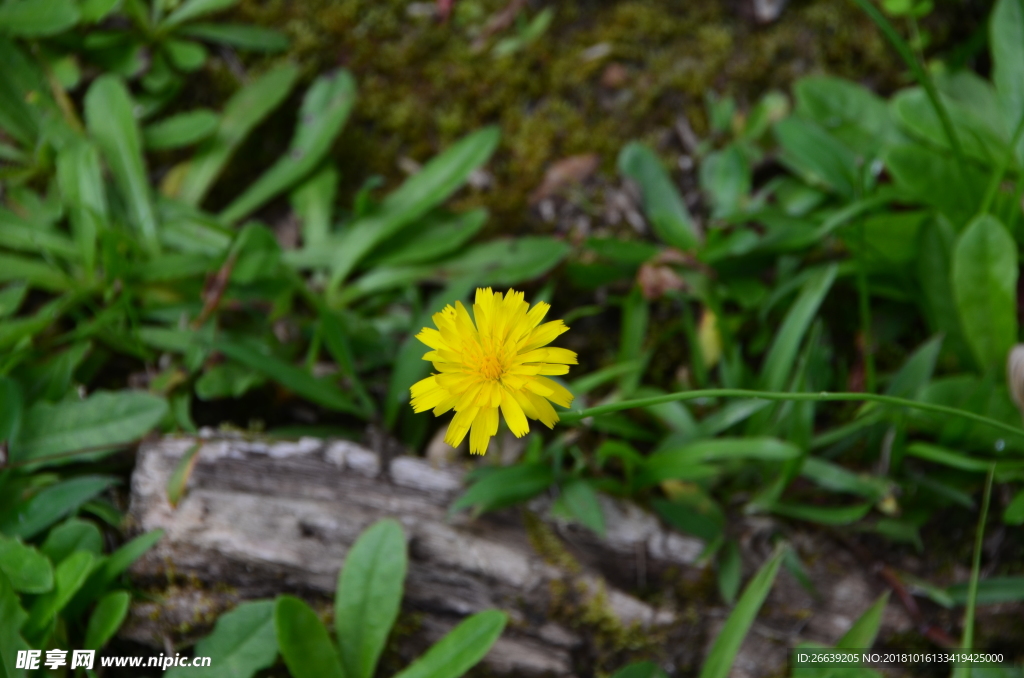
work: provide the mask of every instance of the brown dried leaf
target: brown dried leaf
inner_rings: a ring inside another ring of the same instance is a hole
[[[645,262],[640,268],[637,277],[637,281],[645,298],[651,300],[659,298],[667,291],[684,289],[685,283],[681,277],[669,266],[660,265],[650,262]]]
[[[598,167],[601,158],[595,153],[590,153],[567,157],[551,164],[548,168],[541,184],[530,197],[530,204],[534,205],[571,185],[580,183],[592,174]]]

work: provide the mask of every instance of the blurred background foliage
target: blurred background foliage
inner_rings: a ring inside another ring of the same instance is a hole
[[[1020,434],[1024,365],[1019,353],[1018,267],[1024,170],[1024,8],[1018,0],[982,5],[821,0],[782,6],[720,2],[436,3],[7,0],[0,5],[0,500],[0,611],[16,631],[0,637],[0,658],[28,645],[103,646],[124,619],[130,597],[121,574],[160,534],[143,535],[117,548],[130,455],[119,452],[150,433],[226,426],[279,436],[334,435],[451,461],[458,454],[433,440],[442,421],[410,412],[407,388],[430,370],[415,334],[437,310],[480,286],[519,287],[573,327],[559,342],[581,356],[565,383],[578,399],[557,430],[518,441],[502,433],[452,510],[488,511],[549,496],[551,514],[602,535],[606,496],[636,502],[707,545],[702,560],[733,613],[701,674],[724,676],[780,565],[801,578],[802,556],[783,543],[744,590],[736,522],[756,513],[848,535],[885,554],[927,553],[925,577],[907,574],[934,606],[969,613],[950,627],[968,646],[1019,642],[1019,628],[973,626],[975,605],[1024,601],[1024,434]],[[777,401],[693,391],[706,388],[879,394],[973,413],[1004,427],[889,404]],[[283,613],[304,624],[301,606],[280,601],[249,608],[254,628]],[[872,607],[839,646],[870,646],[881,622]],[[988,528],[1004,536],[979,583],[982,537]],[[276,637],[289,661],[287,623],[279,622]],[[955,582],[949,573],[969,563],[973,579]],[[504,622],[489,616],[479,623],[497,634]],[[676,393],[681,399],[620,405]]]

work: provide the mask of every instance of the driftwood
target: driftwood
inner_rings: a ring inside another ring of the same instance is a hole
[[[574,674],[573,654],[585,642],[580,633],[550,616],[552,608],[562,604],[557,592],[569,592],[577,605],[600,605],[625,628],[648,628],[676,621],[672,611],[660,611],[607,583],[592,562],[627,582],[663,566],[692,564],[704,544],[665,529],[653,517],[630,505],[605,501],[608,539],[601,541],[581,531],[561,528],[578,559],[561,552],[551,526],[530,517],[514,510],[473,520],[463,515],[449,518],[447,508],[463,487],[461,468],[434,468],[424,459],[398,456],[383,473],[376,454],[349,442],[305,438],[295,442],[273,442],[220,435],[204,439],[168,438],[141,446],[132,482],[131,519],[139,530],[165,529],[166,535],[131,571],[138,584],[162,589],[160,601],[138,603],[122,636],[158,647],[189,640],[223,609],[239,601],[291,591],[313,597],[332,597],[345,552],[364,529],[384,516],[399,519],[409,539],[410,563],[405,592],[405,608],[415,613],[421,646],[439,637],[464,616],[488,608],[501,608],[511,615],[509,628],[484,661],[488,668],[500,674],[569,676]],[[184,497],[175,508],[168,503],[167,484],[182,455],[201,442]],[[547,542],[555,551],[541,556]]]
[[[153,595],[135,604],[121,637],[171,652],[204,634],[218,614],[241,601],[289,592],[304,596],[329,614],[338,572],[349,547],[364,529],[384,516],[400,520],[408,537],[410,560],[400,632],[389,653],[395,668],[408,662],[468,614],[493,607],[509,612],[511,624],[483,662],[491,674],[526,676],[591,675],[595,667],[624,660],[640,645],[666,665],[691,672],[698,668],[729,611],[719,603],[712,573],[694,565],[704,544],[666,529],[651,515],[629,503],[601,498],[608,530],[603,541],[584,529],[544,518],[551,498],[538,498],[524,509],[509,509],[472,520],[464,514],[448,516],[448,507],[463,488],[461,466],[436,467],[424,459],[399,455],[383,470],[376,453],[349,442],[302,438],[295,443],[208,432],[200,438],[165,438],[141,446],[133,479],[130,515],[136,530],[165,529],[165,537],[131,569],[136,582]],[[788,649],[805,639],[833,644],[886,586],[841,546],[818,533],[798,532],[763,516],[746,518],[733,532],[740,542],[746,577],[767,558],[772,536],[784,535],[799,552],[811,555],[808,573],[817,591],[813,596],[783,570],[761,614],[744,643],[731,673],[733,678],[775,675],[784,670]],[[168,503],[167,483],[184,454],[200,443],[185,494],[175,508]],[[882,634],[909,631],[914,625],[895,600],[886,611]],[[667,592],[660,610],[625,591],[646,589]]]

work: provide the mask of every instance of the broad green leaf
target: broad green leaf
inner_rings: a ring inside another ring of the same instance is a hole
[[[1019,602],[1024,600],[1024,577],[1004,576],[1006,577],[994,577],[978,581],[977,597],[976,604],[982,605]],[[967,602],[969,584],[965,582],[953,585],[947,588],[947,593],[957,604],[962,605]]]
[[[187,0],[182,3],[162,22],[161,27],[166,30],[202,16],[222,11],[237,4],[239,0]]]
[[[653,662],[646,661],[633,663],[623,667],[613,674],[612,678],[667,678],[667,674]]]
[[[0,533],[25,538],[31,538],[80,506],[113,484],[116,479],[112,477],[91,475],[77,477],[51,485],[41,490],[29,499],[17,504],[10,515],[0,516]]]
[[[798,81],[793,88],[796,104],[795,110],[800,115],[815,122],[854,151],[864,151],[871,155],[877,154],[882,146],[898,138],[898,134],[885,101],[860,84],[834,76],[809,76]]]
[[[800,293],[790,309],[777,332],[763,364],[761,381],[765,390],[778,391],[786,390],[800,345],[807,330],[835,280],[837,269],[837,265],[833,264],[819,269],[808,278],[801,288]]]
[[[54,585],[52,590],[36,599],[29,612],[29,618],[23,629],[26,639],[36,637],[45,630],[51,619],[63,609],[86,580],[95,562],[95,555],[85,551],[77,551],[60,563],[54,571]]]
[[[142,534],[124,544],[108,557],[103,558],[101,562],[96,566],[72,602],[68,606],[73,615],[80,614],[99,595],[105,591],[139,558],[155,545],[164,534],[163,529],[157,529]]]
[[[74,239],[87,272],[92,275],[95,268],[97,241],[99,234],[105,227],[108,214],[106,195],[99,155],[94,145],[83,140],[64,146],[57,155],[57,178],[64,203],[68,210]]]
[[[1024,524],[1024,489],[1017,493],[1006,507],[1003,516],[1003,523],[1010,525],[1020,525]]]
[[[291,596],[279,596],[276,601],[274,618],[278,645],[282,656],[293,678],[348,678],[342,668],[338,655],[325,627],[314,611],[303,601]]]
[[[56,464],[69,462],[70,457],[49,460],[45,458],[91,448],[113,448],[143,437],[163,418],[167,411],[166,401],[162,398],[148,393],[129,391],[109,392],[99,391],[84,400],[66,400],[56,403],[38,402],[26,411],[22,428],[17,439],[11,448],[11,460],[19,462],[38,461],[42,464]]]
[[[79,367],[92,348],[90,342],[82,342],[73,345],[65,350],[59,352],[40,364],[28,366],[21,374],[31,386],[25,395],[27,400],[32,401],[43,399],[50,401],[56,401],[66,398],[70,393],[75,370]]]
[[[156,218],[149,190],[149,182],[142,153],[139,130],[133,111],[133,104],[125,84],[116,76],[108,74],[100,77],[91,86],[85,97],[85,115],[88,129],[102,152],[127,205],[134,224],[139,231],[145,246],[152,252],[159,252],[160,246],[158,238]]]
[[[506,614],[497,610],[487,610],[471,616],[463,621],[410,666],[395,676],[395,678],[459,678],[482,659],[501,635],[508,618]]]
[[[235,93],[225,105],[218,129],[215,135],[200,146],[195,155],[188,163],[176,195],[188,205],[199,205],[232,155],[253,128],[282,103],[296,82],[299,72],[295,64],[285,64],[267,72]]]
[[[126,591],[115,591],[106,595],[98,601],[89,619],[83,649],[99,650],[111,639],[121,626],[127,616],[131,595]]]
[[[836,649],[868,649],[872,647],[876,639],[889,598],[888,591],[866,610],[836,644]]]
[[[220,363],[206,369],[195,384],[195,393],[198,398],[205,401],[227,398],[236,398],[240,397],[253,388],[265,383],[265,377],[250,368],[231,363]]]
[[[272,665],[278,656],[278,645],[274,622],[274,600],[262,600],[243,603],[231,611],[220,616],[211,634],[199,641],[194,648],[195,656],[211,657],[211,667],[175,667],[165,674],[169,678],[250,678],[259,671]]]
[[[970,165],[959,167],[949,153],[916,144],[899,144],[889,147],[884,155],[884,160],[897,188],[924,204],[935,207],[948,217],[956,229],[960,230],[974,214],[985,190],[987,179],[984,173]]]
[[[335,623],[341,658],[348,678],[373,678],[378,660],[400,609],[408,563],[405,537],[401,525],[389,519],[379,521],[362,533],[348,553],[339,575],[335,604]]]
[[[23,282],[13,282],[0,289],[0,319],[14,315],[19,310],[28,290],[28,285]]]
[[[792,116],[777,123],[774,128],[775,137],[782,150],[780,160],[795,173],[811,185],[826,187],[847,199],[854,198],[857,181],[857,165],[854,153],[814,122],[796,116]]]
[[[82,0],[79,4],[82,22],[97,23],[102,20],[120,4],[120,0]]]
[[[262,374],[315,403],[334,410],[360,415],[360,410],[347,394],[329,382],[317,379],[304,370],[295,367],[270,354],[261,346],[251,341],[220,339],[214,344],[214,348],[245,366]]]
[[[566,243],[552,238],[539,236],[526,236],[512,239],[501,239],[479,244],[469,248],[462,254],[434,265],[437,272],[446,279],[467,278],[472,279],[477,287],[504,287],[511,286],[537,278],[546,273],[556,265],[569,253],[570,249]]]
[[[968,342],[979,365],[985,370],[1003,370],[1010,349],[1016,341],[1018,328],[1016,289],[1018,274],[1018,261],[1016,244],[1006,228],[992,215],[983,215],[974,220],[960,237],[953,252],[952,271],[952,285],[963,328]]]
[[[476,512],[481,513],[524,501],[546,490],[555,480],[550,464],[525,464],[498,468],[489,473],[481,480],[471,485],[451,506],[450,513],[465,508],[473,507]]]
[[[620,173],[637,184],[643,195],[644,211],[655,233],[666,244],[684,250],[691,250],[699,245],[699,237],[694,220],[670,177],[655,154],[646,146],[632,141],[624,147],[618,156],[618,166]]]
[[[272,29],[243,24],[221,23],[203,23],[190,25],[181,29],[178,34],[209,42],[216,43],[251,51],[266,52],[280,52],[288,49],[289,43],[287,36],[280,32]]]
[[[944,334],[947,338],[947,345],[959,354],[967,351],[966,341],[963,336],[951,281],[952,258],[956,235],[947,219],[937,218],[919,233],[917,265],[917,275],[923,295],[922,304],[925,316],[934,331]]]
[[[465,183],[471,173],[491,157],[500,138],[497,128],[488,127],[468,135],[425,164],[421,170],[388,196],[376,210],[354,222],[337,243],[331,271],[330,288],[335,289],[343,282],[366,255],[379,244],[415,223],[432,209],[446,200]]]
[[[713,207],[712,218],[723,218],[740,212],[744,207],[752,186],[752,178],[749,163],[742,150],[737,145],[729,145],[725,149],[711,153],[702,162],[700,168],[700,185],[710,198]]]
[[[272,231],[261,224],[255,222],[246,225],[239,234],[230,252],[235,258],[231,273],[230,282],[246,285],[254,283],[261,279],[270,278],[276,275],[281,258],[281,249]]]
[[[699,678],[727,678],[741,644],[770,590],[773,584],[784,555],[786,546],[779,546],[769,560],[763,565],[749,582],[739,600],[720,631],[702,667]]]
[[[72,27],[79,21],[80,15],[78,8],[73,0],[8,0],[4,3],[0,3],[0,32],[23,38],[44,37],[60,33]]]
[[[220,120],[219,116],[214,112],[207,109],[195,109],[190,111],[178,114],[149,125],[143,129],[143,140],[147,149],[158,150],[177,148],[194,144],[211,136],[217,130]]]
[[[972,159],[991,165],[1000,162],[1006,153],[1007,134],[1004,130],[991,128],[983,117],[974,114],[966,107],[948,99],[943,101],[965,155]],[[924,90],[920,88],[911,88],[898,93],[891,102],[902,127],[915,136],[934,146],[951,150],[942,123]]]
[[[302,223],[302,237],[304,248],[325,251],[331,227],[339,174],[333,163],[327,162],[292,191],[290,196],[292,207]],[[329,252],[323,251],[326,257],[323,265],[329,264]]]
[[[164,52],[172,65],[179,70],[187,73],[195,71],[202,67],[205,63],[208,55],[206,49],[201,45],[192,41],[171,39],[163,42]],[[173,83],[174,75],[168,71],[168,82]]]
[[[562,487],[561,501],[572,517],[601,537],[605,536],[605,521],[597,493],[589,482],[583,479],[576,479],[569,482]]]
[[[790,503],[775,503],[770,506],[771,511],[779,515],[795,519],[827,525],[847,525],[862,519],[870,511],[872,504],[868,503],[850,506],[838,507],[829,507]]]
[[[29,646],[21,636],[20,631],[28,617],[21,607],[19,598],[6,576],[0,570],[0,620],[4,620],[0,627],[0,678],[23,678],[27,675],[25,670],[16,668],[17,651],[28,650]]]
[[[54,563],[59,563],[72,553],[79,550],[89,551],[99,556],[103,550],[103,536],[99,529],[94,523],[76,518],[72,518],[50,530],[40,550]]]
[[[688,483],[686,492],[675,490],[671,501],[654,497],[650,503],[660,517],[673,527],[685,533],[693,535],[711,543],[722,535],[725,523],[725,517],[720,507],[695,483]]]
[[[218,215],[221,220],[231,223],[250,213],[309,174],[320,162],[330,149],[332,143],[344,124],[355,101],[356,93],[355,81],[348,72],[342,70],[331,75],[318,78],[307,93],[299,113],[298,126],[289,148],[281,159],[265,172]]]
[[[739,547],[735,540],[728,540],[720,553],[718,565],[718,587],[724,601],[730,605],[734,604],[741,583],[742,565]]]
[[[1024,115],[1024,5],[1018,0],[999,0],[995,5],[990,16],[989,39],[992,57],[992,80],[995,85],[1006,121],[1008,134],[1014,130]],[[1019,142],[1017,149],[1018,159],[1024,164],[1024,137]]]
[[[0,569],[5,575],[15,590],[30,594],[40,594],[49,591],[53,586],[53,570],[49,559],[33,547],[25,544],[19,539],[0,536]]]

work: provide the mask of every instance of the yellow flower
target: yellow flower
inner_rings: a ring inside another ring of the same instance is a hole
[[[544,375],[564,375],[577,360],[576,354],[566,349],[545,346],[568,329],[561,320],[539,324],[551,306],[540,301],[531,310],[522,292],[509,291],[504,297],[488,288],[477,289],[472,318],[460,301],[432,316],[437,329],[424,328],[416,337],[433,350],[423,356],[439,372],[411,386],[412,406],[417,413],[432,409],[436,417],[454,408],[456,413],[444,439],[451,446],[458,446],[470,430],[470,452],[476,454],[485,454],[491,437],[497,433],[499,408],[513,434],[520,438],[529,431],[527,418],[539,420],[550,428],[560,419],[549,401],[568,408],[574,398],[569,391]]]

